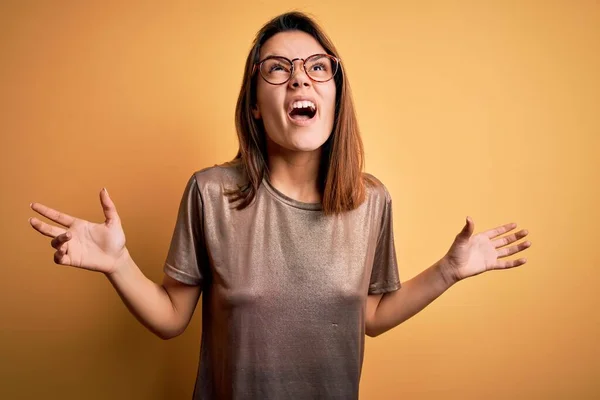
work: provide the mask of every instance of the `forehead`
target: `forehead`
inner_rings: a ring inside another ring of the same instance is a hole
[[[266,41],[261,48],[260,53],[260,59],[273,55],[283,56],[290,59],[299,58],[305,58],[311,55],[319,53],[326,53],[325,50],[314,37],[307,33],[302,31],[287,31],[278,33]]]

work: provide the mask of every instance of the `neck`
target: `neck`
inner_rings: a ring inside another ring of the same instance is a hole
[[[316,150],[308,152],[302,151],[291,151],[283,148],[273,143],[268,143],[267,147],[269,170],[269,179],[272,185],[278,190],[287,196],[295,200],[308,203],[317,203],[321,201],[321,195],[318,180],[321,154],[322,152],[320,148]]]

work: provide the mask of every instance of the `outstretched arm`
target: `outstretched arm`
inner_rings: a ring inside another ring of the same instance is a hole
[[[366,333],[370,336],[376,336],[393,328],[419,312],[458,281],[488,271],[496,269],[506,269],[516,267],[526,263],[526,259],[509,260],[503,261],[501,259],[525,250],[531,246],[530,241],[512,244],[528,235],[527,230],[522,230],[504,237],[499,236],[516,228],[516,223],[508,224],[474,235],[474,223],[468,216],[466,225],[456,237],[447,254],[439,261],[410,280],[403,283],[401,289],[381,295],[370,295],[367,304]]]
[[[397,326],[423,309],[455,283],[451,278],[444,276],[443,258],[413,278],[402,283],[402,287],[398,290],[380,295],[370,295],[368,300],[366,332],[367,336],[375,337]]]
[[[30,218],[29,222],[33,228],[43,235],[52,238],[50,245],[56,250],[53,261],[60,265],[67,265],[91,271],[101,272],[108,278],[131,313],[146,327],[162,339],[169,339],[182,333],[190,321],[201,292],[200,286],[185,285],[166,275],[161,286],[146,277],[130,256],[120,218],[115,205],[105,189],[100,192],[100,200],[106,220],[102,223],[93,223],[58,211],[39,203],[32,203],[30,208],[58,225],[50,224],[36,218]]]

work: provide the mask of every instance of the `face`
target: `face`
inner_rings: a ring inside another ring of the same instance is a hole
[[[336,87],[333,79],[322,83],[312,81],[306,74],[303,68],[301,60],[295,60],[293,74],[289,81],[280,85],[272,85],[259,76],[257,82],[257,103],[253,108],[253,117],[262,120],[266,131],[268,148],[304,152],[312,152],[319,149],[326,141],[332,132],[335,114],[335,107]],[[291,60],[298,58],[305,59],[314,54],[326,54],[325,49],[310,35],[301,31],[289,31],[279,33],[270,38],[262,47],[260,53],[260,61],[269,55],[283,56]],[[310,99],[316,107],[316,112],[313,118],[302,117],[296,116],[298,109],[290,114],[296,100],[301,99]]]

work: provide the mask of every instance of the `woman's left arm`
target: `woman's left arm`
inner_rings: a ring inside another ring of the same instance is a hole
[[[367,303],[366,334],[373,337],[390,330],[419,312],[453,285],[460,280],[492,270],[513,268],[526,263],[526,259],[522,258],[515,260],[500,260],[506,257],[520,252],[532,246],[530,241],[514,243],[528,235],[528,231],[524,229],[512,234],[503,237],[499,236],[516,228],[517,224],[511,223],[473,235],[474,223],[468,216],[465,226],[457,236],[446,255],[436,263],[413,278],[403,283],[401,289],[382,295],[370,295]]]

